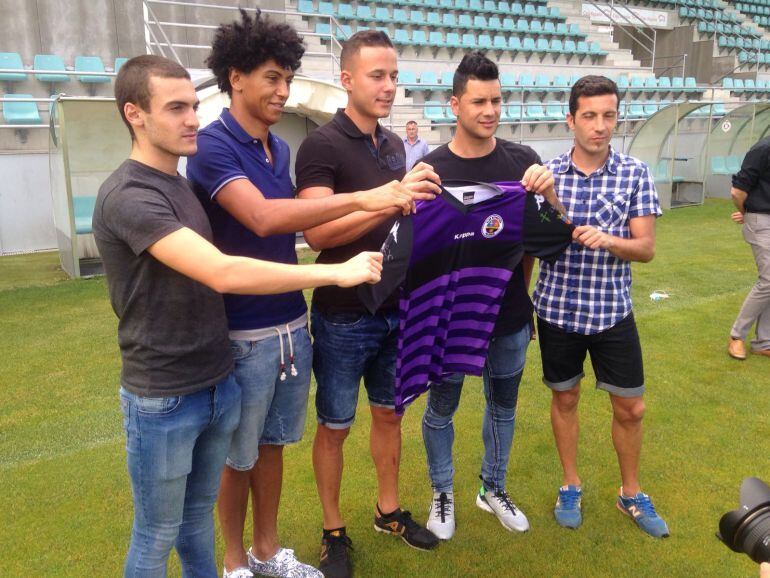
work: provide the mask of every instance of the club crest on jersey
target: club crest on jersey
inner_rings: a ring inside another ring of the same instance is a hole
[[[502,217],[497,214],[492,214],[486,218],[481,229],[482,235],[486,238],[491,238],[496,236],[502,231],[504,224]]]

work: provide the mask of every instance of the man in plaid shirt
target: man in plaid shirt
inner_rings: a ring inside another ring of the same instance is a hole
[[[612,436],[619,462],[622,482],[616,506],[632,518],[643,531],[655,537],[668,537],[667,523],[656,513],[649,496],[642,492],[637,479],[642,437],[642,418],[645,410],[642,353],[633,314],[630,294],[632,261],[649,262],[655,254],[655,220],[661,213],[652,175],[644,163],[613,150],[610,143],[618,118],[619,91],[612,80],[599,76],[585,76],[575,83],[570,94],[567,122],[574,135],[574,146],[571,151],[550,161],[547,165],[554,175],[556,189],[569,217],[576,225],[571,246],[554,264],[542,263],[533,299],[538,317],[538,328],[545,384],[552,390],[551,422],[563,470],[563,480],[554,512],[557,522],[564,527],[576,528],[582,523],[582,491],[577,469],[577,453],[579,424],[577,410],[585,356],[589,352],[599,388],[610,393],[613,410]]]

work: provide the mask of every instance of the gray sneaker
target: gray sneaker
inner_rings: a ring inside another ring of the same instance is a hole
[[[260,561],[255,557],[250,548],[247,553],[249,568],[255,575],[258,575],[281,578],[323,578],[323,574],[315,568],[309,565],[300,562],[295,556],[293,550],[284,548],[279,548],[278,552],[269,560],[265,562]]]

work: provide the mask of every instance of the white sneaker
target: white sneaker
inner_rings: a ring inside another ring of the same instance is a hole
[[[497,493],[486,490],[483,483],[476,498],[476,505],[483,510],[496,516],[502,525],[507,529],[511,531],[526,532],[529,528],[529,523],[527,518],[523,512],[512,502],[508,494],[504,491]]]
[[[454,511],[454,500],[452,492],[434,492],[433,497],[429,511],[426,527],[441,540],[448,540],[452,538],[455,532],[456,527]]]
[[[223,578],[254,578],[254,575],[249,568],[243,567],[238,567],[231,571],[227,571],[223,565]]]
[[[278,552],[269,560],[265,562],[258,560],[253,554],[251,548],[247,552],[248,561],[250,570],[253,574],[258,575],[282,578],[323,578],[323,574],[317,569],[309,565],[300,562],[295,556],[293,550],[284,548],[279,548]]]

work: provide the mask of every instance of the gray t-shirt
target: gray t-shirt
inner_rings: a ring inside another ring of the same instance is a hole
[[[186,226],[211,242],[211,227],[202,207],[184,177],[169,175],[133,160],[126,160],[100,187],[93,218],[94,236],[104,263],[112,306],[119,319],[118,339],[122,357],[121,385],[136,395],[155,397],[186,395],[217,384],[229,374],[233,364],[222,297],[214,291],[166,266],[152,256],[146,249],[159,240]]]

